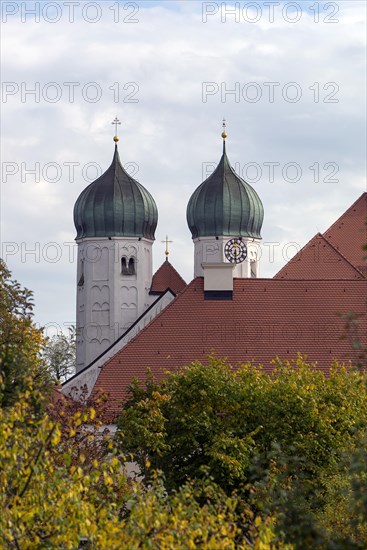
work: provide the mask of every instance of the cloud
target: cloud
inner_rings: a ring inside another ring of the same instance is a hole
[[[57,10],[40,13],[40,22],[25,14],[9,15],[2,29],[3,70],[2,137],[2,237],[8,262],[17,279],[36,292],[36,318],[40,324],[69,322],[75,318],[75,262],[68,257],[68,248],[75,235],[72,218],[74,201],[85,186],[112,162],[113,147],[111,122],[116,115],[121,119],[119,151],[123,163],[134,163],[137,179],[154,195],[160,213],[154,248],[154,268],[164,261],[164,245],[159,242],[168,234],[173,241],[169,259],[188,282],[193,276],[193,247],[186,221],[186,204],[192,192],[202,182],[206,164],[218,162],[221,154],[221,120],[225,115],[228,127],[228,152],[231,163],[243,174],[249,175],[265,206],[265,219],[262,233],[265,242],[280,242],[279,251],[288,242],[306,243],[316,232],[325,230],[366,188],[364,176],[365,154],[364,119],[365,5],[357,2],[319,3],[319,23],[313,10],[303,8],[299,22],[287,22],[295,11],[284,12],[287,1],[275,7],[273,24],[262,2],[257,2],[263,16],[255,23],[246,22],[243,12],[238,23],[229,14],[223,23],[223,8],[203,22],[203,11],[211,3],[189,2],[137,2],[135,11],[124,1],[117,2],[100,2],[101,19],[92,24],[97,10],[82,11],[85,2],[76,7],[72,24],[64,2],[58,2],[62,17],[54,23],[47,22],[58,14]],[[272,276],[286,261],[280,251],[273,262],[263,254],[261,276]],[[42,254],[50,243],[58,243],[63,253],[55,264]],[[37,248],[39,242],[39,256],[24,253]],[[333,16],[331,6],[339,6],[339,13]],[[326,17],[339,19],[338,23],[325,22]],[[236,5],[227,2],[227,13]],[[295,182],[295,169],[302,175]]]

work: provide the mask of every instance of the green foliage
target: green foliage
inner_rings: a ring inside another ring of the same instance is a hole
[[[154,477],[152,484],[147,491],[140,493],[126,523],[126,529],[121,540],[121,548],[153,548],[158,550],[183,549],[247,549],[254,548],[260,550],[292,549],[291,547],[279,542],[274,534],[274,522],[270,517],[263,521],[258,517],[254,519],[252,513],[248,508],[238,512],[238,500],[234,497],[228,497],[219,488],[209,481],[186,483],[178,491],[168,495],[161,480]]]
[[[238,509],[238,499],[226,495],[211,481],[184,484],[178,491],[168,495],[161,479],[155,475],[149,487],[130,480],[125,476],[124,461],[117,454],[111,439],[106,440],[103,455],[93,459],[93,468],[83,452],[76,457],[74,451],[85,426],[89,427],[89,438],[99,438],[98,433],[90,430],[96,418],[93,408],[68,418],[68,430],[63,433],[62,426],[45,414],[37,418],[33,415],[29,399],[33,389],[31,386],[16,404],[0,411],[0,504],[2,512],[0,516],[0,548],[16,549],[63,548],[67,549],[86,548],[130,549],[149,548],[160,550],[177,548],[230,549],[246,549],[271,550],[292,548],[278,541],[274,533],[274,521],[270,516],[264,520],[254,516],[249,508]]]
[[[361,434],[367,428],[367,390],[365,377],[357,371],[335,363],[332,367],[328,378],[300,357],[292,364],[276,360],[272,375],[250,365],[244,365],[237,370],[212,357],[207,366],[196,362],[180,372],[171,373],[165,380],[155,386],[150,378],[144,391],[136,382],[131,387],[131,396],[124,406],[118,422],[120,447],[134,456],[147,482],[156,468],[164,472],[167,490],[177,490],[190,479],[203,479],[208,472],[217,484],[229,495],[236,491],[244,503],[248,502],[265,517],[277,517],[277,533],[284,540],[302,548],[313,548],[324,543],[327,538],[327,527],[317,519],[332,497],[331,485],[335,482],[335,471],[343,471],[342,461],[345,454],[358,446]],[[334,492],[334,503],[342,498]],[[346,512],[347,522],[351,519]]]
[[[60,448],[61,436],[60,426],[54,422],[45,414],[37,418],[32,414],[30,399],[33,388],[30,386],[28,391],[11,407],[0,410],[0,504],[2,512],[0,516],[0,548],[78,548],[80,541],[85,538],[97,547],[108,547],[107,539],[119,530],[119,514],[124,503],[123,494],[127,493],[126,478],[121,471],[121,462],[112,454],[108,459],[95,464],[94,470],[88,474],[83,469],[83,455],[77,465],[72,461],[70,451],[65,443]],[[74,419],[74,433],[70,433],[70,443],[75,440],[77,428],[91,419],[93,412],[89,410],[89,414]]]
[[[328,489],[326,503],[319,521],[329,535],[333,536],[337,543],[338,548],[363,549],[367,547],[367,436],[361,439],[360,446],[350,453],[345,454],[339,466],[326,482]]]
[[[239,481],[247,482],[250,478],[250,465],[254,456],[266,456],[276,442],[284,452],[289,448],[291,456],[301,456],[304,464],[297,463],[296,468],[307,471],[312,477],[327,466],[331,467],[337,463],[343,450],[348,449],[356,439],[355,428],[366,426],[367,394],[363,376],[342,366],[334,365],[328,379],[300,358],[293,364],[278,361],[272,375],[250,365],[244,365],[237,370],[211,357],[207,366],[196,362],[181,372],[171,374],[155,388],[151,382],[144,393],[136,384],[131,387],[131,397],[125,405],[118,422],[121,445],[135,456],[143,470],[145,461],[148,456],[153,468],[163,469],[169,488],[177,488],[188,479],[200,477],[201,467],[207,465],[212,476],[226,490],[238,485]]]
[[[7,407],[14,403],[27,388],[31,379],[36,381],[36,390],[32,396],[35,407],[40,407],[45,395],[50,391],[51,381],[47,371],[41,359],[41,352],[43,345],[42,331],[36,328],[32,321],[32,313],[33,307],[32,294],[29,290],[21,288],[18,282],[11,280],[11,275],[2,260],[0,260],[0,407]]]

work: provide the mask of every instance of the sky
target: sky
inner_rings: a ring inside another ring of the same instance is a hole
[[[366,46],[365,41],[366,5],[364,1],[313,2],[306,1],[204,2],[189,0],[13,2],[4,0],[1,4],[2,35],[1,158],[1,254],[17,281],[34,292],[35,322],[49,335],[75,323],[76,251],[73,206],[80,192],[110,166],[113,154],[114,117],[119,117],[119,153],[126,170],[148,189],[157,203],[159,218],[153,250],[155,271],[164,260],[164,238],[171,240],[169,260],[188,283],[193,278],[193,246],[186,220],[186,205],[192,193],[217,165],[222,152],[222,118],[226,118],[228,158],[238,173],[255,188],[264,205],[265,216],[262,231],[261,277],[271,277],[316,233],[325,231],[366,189],[366,117],[365,98]]]

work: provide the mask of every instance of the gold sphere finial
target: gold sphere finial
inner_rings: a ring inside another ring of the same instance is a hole
[[[224,141],[227,137],[226,126],[226,122],[225,118],[223,118],[223,122],[222,124],[223,130],[221,136]]]
[[[114,135],[113,140],[117,145],[117,143],[119,140],[119,138],[117,134],[118,125],[122,125],[121,124],[116,115],[114,122],[113,120],[112,125],[115,125],[115,137]]]
[[[160,241],[165,244],[166,244],[165,254],[166,260],[167,262],[168,260],[169,252],[168,247],[169,243],[173,243],[173,241],[172,240],[168,240],[168,236],[165,237],[167,238],[163,241]]]

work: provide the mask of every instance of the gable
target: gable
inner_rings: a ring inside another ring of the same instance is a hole
[[[159,268],[153,276],[152,281],[150,292],[151,295],[164,293],[168,289],[172,290],[173,292],[177,294],[183,290],[186,286],[186,283],[180,275],[167,259]]]
[[[363,279],[364,275],[355,267],[320,233],[317,233],[273,278],[282,279]]]
[[[359,198],[328,230],[323,233],[323,236],[356,267],[367,276],[367,262],[364,258],[367,252],[363,251],[363,247],[367,242],[367,192],[365,192]]]

